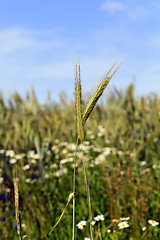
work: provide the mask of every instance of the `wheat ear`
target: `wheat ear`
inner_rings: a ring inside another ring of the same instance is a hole
[[[17,172],[15,168],[13,170],[13,175],[14,191],[15,207],[16,217],[17,229],[17,233],[19,237],[19,240],[22,240],[21,231],[21,221],[19,207],[19,194],[18,181]]]
[[[77,126],[78,137],[82,143],[83,139],[84,141],[84,133],[82,117],[82,104],[81,83],[80,66],[81,65],[78,65],[78,69],[77,71],[77,66],[76,64],[75,77],[75,94],[76,100],[75,98],[76,106],[76,110]]]
[[[97,89],[93,95],[84,112],[83,117],[83,126],[87,120],[92,112],[96,104],[100,97],[103,93],[105,89],[116,72],[121,65],[121,64],[117,67],[113,73],[109,76],[110,73],[114,67],[116,63],[116,61],[109,70],[106,75],[104,79],[99,85]]]

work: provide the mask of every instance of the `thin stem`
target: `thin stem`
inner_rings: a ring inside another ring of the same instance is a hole
[[[92,219],[91,208],[90,193],[88,184],[87,180],[87,176],[85,164],[84,157],[84,152],[82,142],[81,143],[81,147],[83,155],[82,158],[83,165],[84,175],[86,187],[87,196],[88,200],[89,215],[90,226],[90,230],[91,240],[93,240],[92,226],[91,223]]]
[[[100,222],[98,222],[98,232],[100,240],[102,240],[101,232],[100,227]]]
[[[73,191],[74,195],[73,200],[73,229],[72,240],[76,239],[75,238],[75,198],[76,184],[76,163],[77,155],[78,141],[78,137],[77,139],[75,152],[74,163],[74,169],[73,184]]]

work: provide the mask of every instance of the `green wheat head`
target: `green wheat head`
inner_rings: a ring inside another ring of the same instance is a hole
[[[111,67],[107,73],[104,79],[99,85],[97,89],[93,95],[90,101],[85,109],[83,116],[83,126],[91,114],[94,108],[100,97],[103,93],[105,89],[116,72],[120,66],[121,64],[119,65],[111,75],[109,75],[114,67],[116,63],[116,61]]]
[[[80,69],[80,65],[78,65],[78,69],[77,71],[77,66],[76,64],[75,75],[75,93],[76,101],[75,99],[76,105],[76,110],[77,126],[78,138],[79,138],[82,143],[84,139],[84,132],[82,116],[82,104],[81,87],[81,82]]]
[[[76,105],[76,109],[77,125],[77,129],[78,137],[81,141],[81,143],[84,139],[84,126],[87,120],[91,114],[96,104],[103,93],[105,89],[108,85],[110,81],[114,75],[117,71],[121,64],[111,73],[111,72],[116,64],[116,62],[114,62],[114,63],[111,67],[107,73],[105,77],[101,82],[97,88],[91,99],[85,109],[83,115],[82,114],[82,99],[81,94],[82,96],[81,89],[81,82],[80,69],[80,65],[78,65],[78,71],[77,69],[77,65],[76,63],[75,78],[75,91],[76,101],[75,99]]]

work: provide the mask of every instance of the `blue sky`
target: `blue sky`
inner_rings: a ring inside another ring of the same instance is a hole
[[[26,91],[30,89],[31,85],[35,88],[37,97],[42,104],[47,96],[47,91],[50,90],[52,99],[57,99],[60,92],[65,91],[71,98],[74,87],[74,66],[76,61],[80,59],[83,89],[84,91],[88,91],[93,88],[101,80],[105,73],[117,58],[123,63],[110,84],[110,88],[124,88],[134,81],[137,95],[147,95],[154,92],[160,94],[160,0],[123,0],[119,1],[91,0],[79,1],[67,0],[37,0],[8,0],[1,2],[0,11],[0,89],[5,97],[7,94],[8,90],[12,92],[16,91],[24,96]]]

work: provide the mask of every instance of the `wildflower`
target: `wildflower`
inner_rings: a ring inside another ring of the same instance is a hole
[[[7,196],[5,194],[1,194],[3,195],[0,195],[0,199],[7,199]]]
[[[123,156],[124,154],[125,153],[121,150],[119,150],[118,153],[119,156]]]
[[[30,159],[32,160],[30,161],[32,164],[36,164],[38,162],[34,159]]]
[[[64,147],[68,145],[68,142],[62,142],[58,144],[61,148],[62,147],[64,146]]]
[[[100,125],[99,124],[98,129],[101,134],[104,134],[105,132],[105,128],[104,128]]]
[[[27,228],[25,223],[21,223],[23,224],[21,225],[24,230],[28,229]]]
[[[15,154],[14,150],[7,150],[6,152],[6,156],[9,157],[14,157],[15,155]]]
[[[91,224],[92,226],[95,225],[96,222],[95,221],[91,221]]]
[[[63,159],[60,161],[60,165],[61,163],[62,165],[69,162],[73,162],[74,160],[74,158],[72,157],[70,158]]]
[[[31,158],[35,153],[35,151],[34,150],[30,150],[29,152],[28,150],[28,156]]]
[[[94,134],[90,135],[90,139],[94,139],[96,137],[93,135]]]
[[[0,185],[3,181],[3,177],[0,177]]]
[[[76,145],[73,143],[72,143],[68,145],[69,150],[74,151],[76,149]]]
[[[41,157],[37,154],[35,153],[30,156],[34,159],[39,159]]]
[[[24,172],[25,171],[29,169],[30,169],[30,165],[28,164],[26,164],[23,168]]]
[[[88,141],[84,141],[83,144],[86,145],[90,145],[90,142]]]
[[[123,217],[125,218],[120,218],[120,221],[127,221],[131,218],[129,217]]]
[[[144,227],[143,226],[142,231],[145,231],[146,229],[146,227]]]
[[[152,226],[156,226],[159,225],[159,222],[157,222],[154,220],[148,220],[148,223],[152,225]]]
[[[108,228],[107,233],[110,233],[112,231],[109,229]]]
[[[112,223],[117,223],[119,221],[116,219],[112,219]]]
[[[48,173],[47,172],[44,176],[45,179],[48,179],[50,177]]]
[[[59,148],[55,145],[54,144],[51,148],[52,151],[54,151],[58,149]]]
[[[17,162],[17,159],[13,158],[12,158],[9,160],[10,164],[13,164]]]
[[[104,220],[104,216],[103,215],[99,215],[95,217],[94,216],[95,221],[103,221]]]
[[[104,134],[105,133],[99,132],[97,135],[98,137],[102,137]]]
[[[53,168],[56,169],[58,168],[58,165],[55,163],[53,163],[50,167],[52,170]]]
[[[100,154],[97,158],[96,156],[95,163],[96,165],[100,164],[107,159],[105,158],[104,154]]]
[[[145,162],[147,161],[143,161],[139,164],[143,167],[145,167],[147,163]]]
[[[3,217],[1,219],[2,222],[6,221],[6,219],[7,218]]]
[[[21,153],[22,154],[16,154],[15,156],[17,160],[19,160],[25,157],[25,154]]]
[[[52,153],[51,150],[47,150],[47,154],[50,155]]]
[[[30,183],[31,181],[32,180],[28,178],[24,181],[27,183]]]
[[[129,227],[129,226],[128,222],[124,221],[118,224],[119,229],[123,229]]]
[[[58,177],[62,176],[67,173],[67,169],[65,168],[63,169],[61,169],[57,171],[53,174],[54,176]]]
[[[80,221],[77,225],[78,229],[84,229],[82,228],[86,225],[86,221]]]
[[[83,240],[92,240],[90,238],[86,238]]]
[[[0,151],[0,154],[4,154],[5,152],[4,148],[3,150],[2,148]]]
[[[88,130],[86,132],[87,135],[91,135],[92,133],[92,131]]]
[[[104,153],[102,153],[106,156],[110,155],[111,151],[111,148],[110,147],[106,147],[105,149],[104,147]]]

